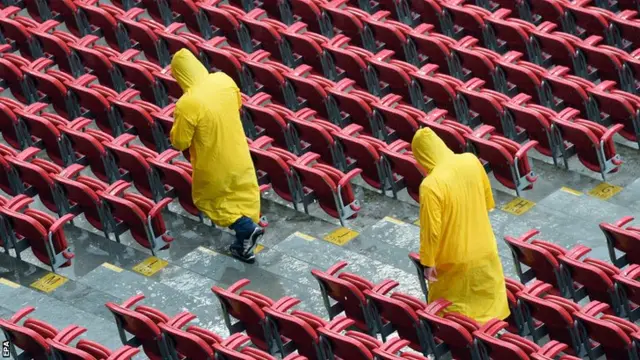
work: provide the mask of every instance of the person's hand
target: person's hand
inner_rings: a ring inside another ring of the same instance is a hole
[[[424,277],[430,282],[436,282],[437,280],[437,272],[435,267],[425,267],[424,270]]]

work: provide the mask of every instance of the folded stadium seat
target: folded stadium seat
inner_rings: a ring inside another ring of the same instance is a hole
[[[140,92],[136,90],[130,89],[119,94],[115,97],[109,99],[115,113],[122,121],[126,132],[137,135],[144,146],[154,151],[159,153],[169,148],[169,143],[162,129],[161,125],[156,122],[149,112],[160,111],[158,107],[153,104],[145,102],[141,100],[131,100],[139,96]]]
[[[376,334],[377,328],[375,321],[372,317],[368,303],[363,291],[368,290],[379,294],[384,295],[397,286],[397,282],[388,279],[383,281],[376,285],[357,275],[347,272],[337,273],[349,264],[344,261],[339,261],[326,271],[314,269],[311,272],[318,282],[329,318],[332,320],[338,315],[344,312],[344,316],[350,320],[354,321],[353,325],[360,330],[372,334]]]
[[[60,166],[68,165],[74,161],[74,150],[58,128],[57,124],[44,117],[40,116],[38,112],[49,105],[41,103],[35,103],[25,108],[13,110],[20,117],[25,127],[24,129],[30,134],[28,141],[29,146],[37,147],[46,150],[48,157],[55,163]]]
[[[241,49],[246,52],[251,52],[253,48],[252,40],[248,33],[247,28],[238,20],[246,13],[239,7],[237,7],[232,4],[226,3],[221,0],[201,0],[196,2],[196,6],[202,9],[207,18],[210,25],[212,25],[212,36],[223,36],[227,38],[229,42],[234,48]]]
[[[321,45],[329,41],[329,39],[319,34],[310,31],[307,24],[301,22],[297,22],[284,29],[279,32],[283,36],[287,46],[291,48],[293,64],[288,64],[291,67],[296,67],[304,63],[312,67],[315,73],[322,75],[330,73],[326,59]]]
[[[363,19],[365,26],[365,36],[369,37],[369,41],[376,44],[374,49],[377,52],[383,49],[390,50],[395,53],[395,59],[415,64],[417,61],[417,54],[414,47],[410,46],[408,42],[408,34],[413,30],[410,26],[400,22],[390,19],[391,12],[387,11],[379,11]]]
[[[71,261],[75,256],[68,244],[63,228],[65,224],[72,221],[75,216],[74,214],[66,214],[57,219],[48,213],[39,210],[27,208],[23,212],[19,211],[34,201],[32,198],[20,195],[11,202],[18,206],[13,206],[8,203],[4,207],[0,207],[0,212],[6,221],[9,234],[12,238],[13,245],[17,257],[20,261],[20,252],[30,247],[35,257],[44,264],[51,267],[51,271],[55,273],[58,268],[71,266]]]
[[[375,75],[376,81],[372,82],[373,88],[368,89],[371,93],[379,97],[382,97],[390,93],[401,95],[405,103],[410,104],[418,101],[422,98],[413,84],[412,80],[408,74],[412,72],[417,72],[418,68],[405,62],[393,59],[394,52],[390,50],[383,50],[378,53],[366,59],[366,61],[369,65],[371,73]]]
[[[28,130],[27,125],[23,119],[16,114],[15,109],[23,109],[27,106],[23,103],[6,97],[0,97],[0,131],[6,143],[15,149],[22,149],[28,146],[32,141],[31,136]]]
[[[333,33],[333,28],[328,17],[325,14],[324,16],[320,5],[324,2],[317,2],[313,0],[289,0],[288,4],[290,8],[289,10],[293,13],[294,19],[307,25],[309,30],[314,33],[329,37]]]
[[[171,56],[166,47],[160,40],[158,36],[154,33],[153,28],[147,25],[154,22],[149,19],[140,18],[140,15],[144,13],[144,9],[137,8],[133,8],[126,12],[115,16],[120,25],[124,27],[129,37],[133,42],[132,46],[137,47],[143,51],[148,60],[161,66],[169,65]]]
[[[640,148],[640,97],[627,92],[615,89],[616,84],[612,81],[603,81],[594,87],[586,90],[591,95],[597,105],[602,117],[602,123],[607,124],[620,124],[624,126],[620,131],[620,135],[626,139],[638,143]]]
[[[293,110],[297,109],[298,102],[291,88],[287,86],[284,74],[288,73],[290,69],[280,63],[270,59],[271,54],[263,50],[259,50],[240,61],[246,66],[247,74],[251,76],[249,82],[254,84],[252,91],[246,95],[252,96],[258,92],[267,92],[278,103],[284,105]]]
[[[283,75],[288,82],[287,86],[291,87],[297,98],[298,103],[298,107],[292,110],[299,110],[303,108],[310,108],[319,113],[319,115],[326,119],[330,118],[328,106],[330,106],[327,100],[328,95],[325,89],[334,87],[335,83],[321,75],[314,75],[311,66],[307,65],[301,65],[296,68]],[[339,110],[333,109],[334,112]]]
[[[53,179],[60,188],[62,193],[68,202],[67,206],[67,210],[74,214],[84,214],[87,221],[95,228],[103,232],[108,239],[110,232],[121,232],[127,229],[111,229],[112,219],[98,193],[99,192],[108,190],[109,185],[99,180],[83,175],[78,175],[85,167],[78,164],[72,164],[59,173],[53,176]]]
[[[173,117],[173,113],[175,109],[175,102],[160,109],[160,111],[154,111],[150,112],[151,115],[158,124],[160,124],[166,136],[169,137],[170,135],[170,131],[173,125],[174,120]]]
[[[461,154],[468,151],[467,141],[462,134],[468,133],[470,134],[474,131],[469,127],[448,118],[446,110],[436,109],[427,114],[426,118],[419,119],[420,125],[432,129],[445,143],[454,153]]]
[[[295,114],[294,112],[280,105],[271,102],[272,97],[268,94],[264,93],[258,93],[247,100],[243,101],[242,114],[243,120],[249,129],[247,136],[254,139],[264,135],[268,136],[273,139],[276,146],[295,152],[296,146],[292,136],[289,124],[285,120],[286,116]]]
[[[231,47],[225,37],[215,37],[211,39],[196,45],[206,61],[208,69],[212,72],[221,71],[230,76],[242,90],[244,92],[249,86],[243,72],[242,65],[240,61],[248,55],[241,50]]]
[[[261,350],[246,346],[251,340],[249,336],[238,334],[238,336],[232,339],[228,339],[222,343],[217,343],[213,346],[216,353],[216,359],[225,360],[275,360],[277,358]],[[288,356],[283,358],[283,360],[307,360],[306,357],[295,354],[291,354]]]
[[[487,26],[486,30],[491,36],[492,42],[488,44],[488,48],[501,54],[511,51],[516,51],[525,55],[527,61],[534,62],[539,55],[535,46],[533,43],[529,33],[535,29],[534,25],[519,18],[515,17],[508,17],[514,13],[505,7],[494,12],[485,18]]]
[[[139,353],[139,349],[128,346],[124,346],[114,351],[112,351],[99,343],[88,340],[82,339],[77,342],[75,347],[64,344],[62,342],[54,340],[48,340],[53,352],[57,358],[64,360],[98,360],[102,359],[107,360],[129,360]]]
[[[412,141],[414,134],[419,128],[418,119],[424,118],[426,114],[420,110],[402,103],[402,97],[395,94],[389,94],[373,104],[375,124],[378,128],[379,133],[378,137],[384,140],[388,143],[399,138],[400,139],[408,142]]]
[[[320,360],[325,359],[324,351],[320,336],[317,330],[321,327],[326,327],[340,331],[345,330],[344,326],[348,325],[344,317],[335,318],[330,324],[322,318],[313,314],[302,311],[295,310],[290,313],[276,310],[270,307],[264,307],[263,310],[267,317],[269,328],[273,335],[278,351],[283,356],[289,355],[296,350],[299,355],[311,360]],[[286,338],[286,342],[282,341]]]
[[[355,123],[361,125],[366,135],[373,135],[375,126],[372,124],[373,116],[372,104],[378,100],[378,98],[364,90],[357,90],[356,82],[347,78],[336,83],[335,87],[328,90],[329,96],[328,100],[336,105],[340,113],[330,114],[330,121],[342,127],[350,123]],[[330,110],[334,107],[330,105]]]
[[[43,56],[52,59],[58,65],[58,69],[66,73],[76,77],[84,73],[84,68],[80,60],[66,43],[70,39],[78,39],[73,36],[60,30],[61,23],[54,20],[50,20],[46,22],[33,27],[28,28],[34,39],[39,45],[43,52]]]
[[[448,75],[454,74],[458,74],[460,70],[458,64],[454,61],[452,53],[450,49],[455,43],[453,39],[435,32],[435,25],[422,23],[413,29],[408,35],[412,44],[407,45],[416,47],[417,57],[417,62],[412,63],[417,66],[423,66],[428,63],[434,64],[438,65],[441,72]]]
[[[150,157],[146,159],[156,172],[160,182],[165,186],[165,196],[170,195],[173,197],[177,197],[182,208],[189,213],[202,219],[202,215],[198,208],[194,204],[192,196],[192,171],[191,164],[187,162],[173,161],[181,153],[172,149],[169,149],[155,157]]]
[[[635,345],[637,338],[634,334],[640,332],[640,327],[629,321],[609,314],[609,305],[596,301],[592,301],[586,305],[578,312],[574,313],[574,317],[578,320],[584,330],[584,336],[591,341],[587,347],[589,357],[594,359],[603,355],[607,358],[616,359],[638,359],[638,351]]]
[[[615,144],[613,140],[613,136],[624,128],[624,125],[620,124],[615,125],[608,129],[600,124],[580,118],[577,110],[573,109],[569,109],[560,113],[558,117],[552,119],[555,126],[558,127],[562,139],[573,144],[578,158],[582,164],[590,170],[595,172],[599,172],[604,179],[608,173],[614,173],[618,171],[623,162],[619,154],[616,153]]]
[[[345,169],[345,160],[340,148],[332,136],[332,133],[339,132],[341,129],[337,126],[315,117],[315,111],[308,109],[304,109],[297,112],[295,115],[287,117],[295,144],[298,155],[312,152],[319,155],[318,161],[338,169]]]
[[[171,103],[177,102],[178,99],[183,95],[183,91],[171,73],[171,69],[170,65],[160,69],[154,69],[156,65],[152,63],[141,61],[140,63],[147,67],[149,69],[153,69],[152,75],[158,80],[163,89],[163,92],[166,93]]]
[[[78,8],[78,17],[86,22],[87,29],[83,35],[94,34],[98,33],[106,42],[109,47],[116,50],[123,51],[131,47],[131,42],[126,33],[119,25],[116,16],[124,13],[124,10],[112,5],[102,4],[97,4],[97,2],[92,0],[86,1],[76,1],[75,4]]]
[[[253,40],[254,49],[261,49],[267,51],[277,60],[285,64],[294,64],[293,55],[290,48],[285,46],[279,31],[284,31],[287,26],[279,21],[267,17],[265,10],[256,8],[246,14],[246,15],[239,19],[244,26],[248,29],[249,34]]]
[[[560,26],[564,26],[565,18],[565,11],[558,0],[528,0],[526,6],[526,10],[522,18],[527,21],[535,24],[539,24],[545,22],[549,22]]]
[[[59,128],[67,137],[75,151],[75,162],[85,165],[89,165],[94,175],[99,179],[110,183],[120,178],[121,174],[112,156],[103,145],[103,142],[107,142],[113,140],[110,136],[94,129],[86,128],[94,121],[80,117],[64,126]]]
[[[328,78],[334,81],[338,81],[346,77],[354,81],[359,88],[367,90],[374,86],[375,79],[372,75],[365,60],[367,58],[373,56],[373,54],[361,48],[349,45],[351,39],[341,34],[334,37],[326,43],[321,46],[328,52],[326,57],[330,74]]]
[[[569,68],[557,66],[543,75],[543,85],[549,88],[544,90],[549,91],[552,95],[553,99],[551,104],[541,104],[551,108],[557,111],[567,108],[577,109],[583,118],[597,123],[600,119],[600,114],[597,104],[589,94],[587,90],[596,86],[592,82],[574,75],[569,75]]]
[[[543,155],[552,157],[556,166],[557,164],[557,159],[562,156],[566,165],[568,155],[573,148],[566,144],[560,142],[556,133],[557,129],[553,125],[551,117],[558,115],[551,110],[530,102],[532,97],[526,94],[521,93],[507,102],[502,104],[509,113],[511,118],[516,126],[525,130],[528,138],[537,142],[535,149]]]
[[[451,76],[438,73],[438,66],[434,64],[427,64],[418,71],[414,71],[409,74],[420,89],[422,98],[411,104],[415,107],[423,111],[428,112],[437,107],[445,110],[450,114],[455,114],[455,118],[461,123],[467,125],[469,122],[469,111],[456,92],[457,88],[463,86],[463,82]]]
[[[374,337],[361,332],[353,331],[348,331],[343,334],[336,329],[324,327],[317,329],[322,336],[322,340],[324,344],[324,348],[328,358],[337,359],[370,360],[374,359],[373,355],[371,351],[382,346],[382,342]],[[347,327],[354,325],[356,321],[349,319],[344,319]]]
[[[624,68],[623,58],[628,55],[624,51],[611,46],[599,44],[603,38],[594,35],[580,42],[575,42],[575,46],[580,52],[580,54],[585,63],[585,67],[583,73],[576,74],[593,81],[599,80],[603,81],[607,80],[620,83],[621,89],[628,89],[632,87],[633,81],[632,76],[628,70]]]
[[[570,346],[570,352],[575,355],[579,355],[584,354],[583,342],[578,325],[574,320],[572,316],[573,313],[580,311],[581,307],[575,303],[568,299],[553,295],[553,289],[551,285],[536,280],[522,291],[518,292],[516,295],[524,310],[529,332],[532,336],[534,341],[538,342],[547,335],[551,340],[555,340]]]
[[[466,4],[461,0],[448,2],[439,2],[443,9],[443,14],[442,18],[443,26],[443,34],[458,40],[465,36],[470,36],[480,40],[486,45],[491,41],[487,36],[484,18],[490,16],[491,12],[478,6]]]
[[[249,147],[252,158],[258,174],[259,183],[267,183],[271,185],[276,194],[285,200],[293,203],[294,208],[297,210],[297,204],[300,200],[300,193],[297,184],[294,180],[294,175],[290,167],[287,163],[287,160],[296,160],[297,156],[282,149],[272,147],[273,139],[264,136],[252,142]]]
[[[191,33],[199,34],[201,36],[205,39],[210,39],[214,30],[210,24],[206,15],[202,9],[197,6],[197,1],[189,0],[181,1],[171,0],[166,2],[170,11],[168,13],[169,22],[173,22],[174,20],[179,19],[181,23],[185,23]]]
[[[426,339],[429,341],[431,350],[438,359],[449,354],[454,359],[481,359],[480,349],[476,340],[473,338],[472,333],[481,327],[473,320],[461,314],[453,313],[446,313],[442,316],[438,315],[452,303],[444,299],[437,299],[428,304],[424,310],[418,310],[417,313],[427,330],[432,335]]]
[[[533,62],[546,68],[550,68],[554,66],[564,66],[572,69],[574,74],[583,71],[582,64],[578,56],[578,53],[570,40],[567,39],[564,33],[557,31],[558,25],[550,22],[544,22],[535,29],[530,32],[533,40],[540,49],[539,58]],[[544,0],[535,0],[539,2]]]
[[[522,190],[530,190],[537,179],[537,177],[532,170],[528,159],[527,152],[538,144],[535,140],[530,140],[523,145],[501,136],[493,135],[495,128],[488,125],[483,125],[470,134],[463,134],[474,148],[479,158],[489,163],[492,172],[498,181],[505,186],[516,191],[519,197]]]
[[[5,160],[14,168],[18,176],[24,185],[24,193],[30,196],[38,195],[42,203],[52,212],[59,213],[64,209],[64,202],[61,196],[60,192],[52,178],[53,175],[60,172],[62,168],[55,164],[46,160],[36,158],[36,156],[41,150],[30,146],[14,156],[5,156]]]
[[[621,268],[629,264],[640,264],[640,251],[635,247],[640,244],[640,232],[636,226],[626,226],[635,218],[631,216],[626,216],[614,223],[609,223],[603,222],[598,225],[603,232],[607,241],[607,244],[611,261],[616,267]],[[616,250],[623,253],[619,258],[616,254]]]
[[[296,160],[288,160],[289,165],[293,168],[298,182],[297,185],[304,195],[302,200],[305,213],[308,213],[308,207],[313,201],[317,201],[322,210],[330,216],[338,219],[343,227],[345,221],[357,217],[360,207],[359,202],[354,196],[350,181],[363,171],[357,168],[345,173],[331,166],[319,163],[320,155],[310,152],[302,156]]]
[[[50,103],[58,114],[66,118],[73,117],[78,110],[77,105],[70,97],[68,89],[65,83],[70,82],[74,80],[72,76],[63,72],[49,68],[54,63],[51,59],[41,58],[22,68],[28,82],[32,82],[29,86],[37,90],[35,101],[46,100],[42,102]]]
[[[11,45],[12,48],[20,51],[20,55],[30,60],[38,58],[43,55],[43,51],[28,30],[28,28],[39,24],[34,20],[23,16],[17,15],[21,9],[12,5],[0,10],[0,32],[3,36],[2,42]]]
[[[24,189],[24,185],[13,166],[7,161],[7,156],[13,156],[17,153],[13,149],[3,144],[0,147],[0,189],[7,194],[12,195],[17,195],[23,192]]]
[[[392,190],[395,197],[399,190],[406,188],[409,194],[416,202],[420,202],[419,191],[421,182],[427,175],[427,171],[420,165],[411,152],[411,144],[402,140],[398,140],[379,150],[384,156],[386,161],[388,161],[393,178]]]
[[[7,358],[22,359],[40,358],[45,359],[53,357],[52,349],[48,340],[53,340],[63,344],[67,344],[76,337],[87,330],[77,325],[70,325],[60,331],[48,323],[32,317],[27,318],[21,325],[19,323],[23,318],[35,310],[35,307],[25,307],[16,312],[10,319],[0,319],[0,327],[4,333],[8,343],[8,351]]]
[[[380,153],[380,149],[386,146],[386,143],[363,134],[363,127],[357,124],[352,124],[333,134],[334,138],[339,142],[345,157],[347,169],[359,168],[362,170],[361,177],[366,183],[385,194],[390,188],[389,182],[392,176],[385,165]]]
[[[497,319],[493,319],[483,325],[477,330],[472,333],[477,340],[482,353],[488,358],[493,359],[518,359],[525,360],[529,359],[529,355],[540,350],[539,346],[533,342],[523,337],[506,332],[498,336],[499,331],[506,329],[508,325],[506,322]]]
[[[365,289],[364,294],[368,300],[371,308],[371,312],[377,324],[378,331],[381,335],[384,343],[391,339],[387,337],[396,331],[399,338],[408,341],[408,345],[414,350],[426,354],[430,353],[429,348],[428,334],[424,326],[417,315],[416,311],[425,309],[428,305],[421,300],[412,296],[398,292],[395,292],[389,296],[383,295]]]
[[[88,73],[98,77],[100,83],[117,91],[122,91],[126,89],[126,84],[121,74],[109,58],[110,54],[106,51],[112,51],[112,49],[95,43],[100,39],[94,35],[89,35],[79,40],[67,39],[67,44],[79,59],[83,69]],[[65,37],[70,34],[65,33]],[[103,49],[107,49],[105,52]]]
[[[414,352],[402,352],[401,350],[407,347],[409,343],[408,341],[398,338],[394,338],[388,340],[378,348],[374,349],[372,351],[376,359],[381,360],[402,360],[406,359],[417,360],[427,360],[428,358],[418,354]]]
[[[188,312],[183,312],[171,318],[157,309],[144,305],[140,305],[133,309],[133,306],[145,298],[144,294],[138,294],[128,299],[121,304],[116,304],[108,301],[105,305],[111,312],[114,316],[122,344],[139,347],[142,346],[146,356],[150,359],[157,360],[171,358],[168,349],[167,341],[159,327],[159,324],[165,324],[172,327],[181,328],[196,317]]]
[[[21,56],[10,53],[4,53],[0,59],[0,81],[4,87],[8,87],[14,97],[21,102],[26,103],[36,101],[37,91],[33,83],[27,82],[24,73],[21,68],[23,66],[27,66],[31,63]]]
[[[623,314],[623,310],[621,300],[613,279],[614,275],[619,274],[620,270],[613,265],[597,259],[589,258],[583,258],[591,249],[582,245],[577,245],[566,253],[558,256],[558,259],[566,271],[573,281],[573,285],[570,288],[574,301],[578,302],[586,297],[593,301],[594,300],[609,304],[612,313],[619,315]]]
[[[593,6],[585,6],[592,1],[588,0],[580,2],[573,3],[561,1],[557,2],[565,9],[566,15],[566,26],[563,30],[584,39],[592,35],[596,35],[604,38],[607,43],[612,46],[616,46],[618,42],[617,36],[612,32],[612,28],[607,18],[610,13],[606,10]]]
[[[615,14],[612,14],[606,18],[610,23],[612,27],[611,31],[619,36],[619,42],[616,46],[623,50],[630,52],[640,47],[640,37],[638,34],[640,31],[640,19],[637,18],[637,12],[626,10],[623,10]],[[638,8],[636,5],[636,11]]]
[[[523,54],[515,51],[510,51],[495,61],[495,62],[506,83],[503,93],[513,97],[523,93],[533,98],[537,104],[550,104],[549,95],[542,86],[542,76],[546,73],[546,69],[536,64],[520,60]]]
[[[620,273],[613,276],[621,296],[622,304],[624,308],[626,317],[635,322],[639,318],[640,306],[640,283],[638,280],[640,265],[633,264],[620,272]]]
[[[569,297],[568,280],[563,269],[556,258],[556,256],[565,252],[563,248],[555,247],[550,243],[543,240],[536,239],[530,240],[535,236],[539,234],[539,230],[531,230],[517,238],[506,235],[504,239],[511,251],[516,271],[520,280],[523,284],[527,284],[531,280],[536,279],[552,285],[554,289],[547,291],[554,295],[559,295],[565,297]],[[529,269],[522,269],[524,264]]]
[[[251,283],[248,279],[241,279],[226,289],[214,285],[211,289],[218,299],[222,308],[226,326],[231,334],[245,331],[254,345],[260,349],[271,352],[277,351],[276,345],[268,329],[267,319],[262,309],[266,307],[279,311],[285,312],[300,302],[299,300],[291,297],[284,297],[275,302],[266,296],[251,290],[246,290],[238,291]],[[238,321],[232,323],[232,318]]]
[[[173,23],[166,27],[156,22],[149,21],[145,24],[153,30],[156,35],[160,37],[160,42],[165,45],[169,54],[173,54],[183,48],[187,49],[197,56],[199,53],[195,44],[196,44],[205,40],[198,35],[186,32],[186,25],[183,23]]]
[[[474,125],[480,122],[494,128],[499,135],[516,140],[522,138],[522,129],[517,129],[510,113],[506,111],[502,104],[509,102],[510,99],[504,94],[484,88],[485,82],[477,78],[472,78],[456,91],[469,109],[469,114],[470,124]]]
[[[554,341],[550,341],[543,346],[537,351],[533,353],[529,354],[531,360],[551,360],[555,359],[564,360],[580,360],[581,358],[566,354],[565,350],[568,348],[568,345]]]
[[[364,30],[364,25],[359,17],[365,17],[369,15],[362,10],[351,7],[348,0],[332,0],[318,3],[324,13],[322,19],[325,24],[327,32],[322,34],[330,39],[338,35],[343,35],[351,39],[355,45],[368,51],[373,51],[374,44],[365,39]],[[327,24],[332,24],[331,28],[328,28]]]
[[[104,132],[114,136],[118,136],[127,130],[122,120],[114,110],[109,101],[111,99],[118,97],[118,93],[114,90],[105,86],[93,83],[97,78],[92,75],[86,74],[76,79],[66,83],[73,98],[73,102],[78,104],[80,108],[76,116],[81,116],[90,117],[94,119],[99,129]]]
[[[161,212],[172,200],[171,198],[164,198],[156,203],[149,199],[141,195],[133,193],[124,193],[124,190],[129,188],[132,184],[119,180],[118,185],[109,187],[109,192],[100,192],[99,195],[106,203],[111,213],[116,220],[115,226],[126,226],[136,242],[145,248],[150,249],[154,257],[158,251],[168,249],[174,239],[170,236],[166,228]],[[119,241],[118,235],[115,240]]]
[[[469,36],[465,36],[451,47],[455,61],[460,64],[459,68],[461,72],[458,75],[460,80],[466,81],[474,77],[480,78],[487,83],[488,87],[501,92],[506,92],[506,83],[503,75],[496,71],[495,61],[500,58],[498,54],[490,50],[477,46],[478,40]]]
[[[146,197],[153,200],[158,201],[162,198],[164,191],[163,187],[156,173],[146,160],[147,157],[154,157],[158,154],[142,146],[130,144],[137,138],[131,134],[123,134],[109,142],[102,143],[109,150],[114,158],[116,163],[120,169],[123,179],[131,180],[139,192]]]
[[[215,356],[213,345],[220,343],[231,342],[243,335],[239,334],[235,334],[223,340],[219,335],[203,328],[194,325],[188,326],[185,330],[181,327],[167,325],[166,323],[157,324],[167,339],[168,350],[174,359],[181,357],[193,359],[214,360]]]
[[[417,21],[426,24],[434,25],[434,31],[441,34],[445,34],[448,29],[444,29],[446,24],[448,26],[449,22],[443,25],[443,21],[442,17],[444,16],[443,9],[439,1],[437,0],[411,0],[410,5],[411,13],[415,12],[421,18]]]

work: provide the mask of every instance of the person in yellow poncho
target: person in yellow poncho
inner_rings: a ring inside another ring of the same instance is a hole
[[[240,260],[251,263],[255,261],[254,250],[258,240],[263,236],[264,231],[258,224],[260,213],[260,194],[256,175],[243,129],[239,113],[242,103],[240,91],[234,81],[227,75],[221,72],[210,74],[200,61],[187,49],[182,49],[173,56],[171,63],[171,72],[184,93],[177,102],[174,113],[174,123],[170,133],[171,146],[180,151],[189,150],[193,171],[193,180],[192,193],[195,205],[218,226],[228,227],[235,231],[236,240],[230,247],[231,254]]]
[[[504,320],[510,313],[508,306],[504,275],[488,213],[495,205],[489,181],[484,168],[476,156],[470,153],[454,154],[431,129],[426,128],[418,131],[412,140],[412,151],[417,161],[428,171],[428,175],[420,185],[420,262],[425,268],[425,277],[429,282],[429,302],[443,298],[453,303],[445,311],[461,313],[483,324],[493,318]]]

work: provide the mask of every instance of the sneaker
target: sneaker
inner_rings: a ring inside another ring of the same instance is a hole
[[[235,248],[230,248],[230,254],[235,258],[241,261],[249,264],[253,264],[255,261],[255,256],[252,251],[250,254],[246,255],[240,250],[239,250]]]
[[[250,236],[246,239],[245,239],[243,243],[245,257],[246,256],[250,254],[253,256],[253,253],[258,241],[264,234],[264,229],[259,226],[256,226],[256,227]]]

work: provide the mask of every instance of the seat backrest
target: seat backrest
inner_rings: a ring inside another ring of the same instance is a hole
[[[162,335],[161,331],[157,324],[143,314],[124,307],[118,304],[109,302],[104,305],[110,310],[124,330],[136,337],[142,343],[145,353],[154,355],[160,358],[160,349],[158,345],[158,341]]]
[[[579,260],[574,259],[570,257],[561,255],[558,258],[561,263],[567,268],[574,282],[584,286],[590,299],[600,301],[609,304],[613,306],[611,297],[615,290],[614,284],[611,278],[602,270],[595,266]]]
[[[150,175],[152,170],[145,158],[139,153],[131,149],[111,143],[105,144],[113,154],[119,167],[126,170],[130,175],[136,188],[140,193],[149,198],[153,198],[153,190],[150,181]]]
[[[471,359],[472,343],[473,345],[474,340],[470,332],[460,324],[449,319],[441,317],[436,314],[431,314],[423,311],[419,313],[420,318],[424,320],[430,329],[433,336],[436,341],[440,341],[446,345],[454,356],[456,358],[467,359]]]
[[[33,330],[0,318],[0,328],[9,336],[8,340],[15,346],[34,358],[47,358],[50,352],[50,347],[45,338]]]
[[[234,318],[241,322],[245,329],[247,334],[255,344],[257,343],[266,344],[266,341],[264,329],[266,318],[264,313],[257,304],[250,299],[218,287],[214,286],[212,290],[226,311]]]
[[[328,296],[339,303],[344,309],[346,316],[349,318],[364,324],[365,322],[364,312],[367,311],[366,299],[363,294],[354,284],[316,269],[312,269],[312,274],[322,285],[326,291]]]
[[[499,359],[528,360],[529,356],[519,347],[514,344],[489,335],[481,332],[475,332],[474,336],[481,340],[482,344],[487,348],[491,359]]]
[[[303,320],[293,315],[269,308],[264,308],[264,311],[277,329],[280,336],[291,340],[295,346],[299,354],[304,356],[311,360],[320,360],[318,351],[320,344],[320,340],[319,336],[314,328]]]
[[[588,337],[600,344],[603,348],[607,358],[616,359],[634,359],[629,357],[629,351],[633,346],[633,342],[625,332],[620,327],[613,323],[578,311],[574,316],[579,319],[584,326],[586,330]]]
[[[279,196],[288,201],[293,201],[293,195],[289,186],[289,181],[291,178],[292,174],[290,169],[286,162],[276,154],[272,152],[250,147],[250,151],[257,171],[261,171],[266,173],[274,190]]]
[[[559,341],[568,344],[572,344],[572,340],[570,332],[574,325],[574,321],[571,315],[560,305],[542,298],[523,292],[518,295],[518,299],[527,306],[531,316],[545,325],[551,339]]]
[[[633,231],[607,223],[600,223],[600,228],[604,233],[608,240],[612,243],[613,247],[625,253],[628,262],[634,264],[640,264],[640,233]]]
[[[347,160],[351,159],[355,160],[355,166],[363,170],[361,176],[367,183],[375,188],[380,189],[382,186],[377,164],[379,164],[380,156],[376,148],[365,140],[339,133],[335,133],[334,136],[339,140],[344,152],[348,159]]]
[[[420,326],[420,321],[415,311],[408,305],[400,300],[370,291],[365,291],[366,297],[374,306],[384,321],[388,321],[393,324],[393,327],[397,332],[400,338],[411,341],[411,346],[420,350],[420,340],[418,334],[418,330]]]
[[[179,355],[180,356],[190,359],[214,360],[214,352],[207,342],[196,335],[163,323],[158,325],[173,346]]]
[[[559,272],[560,266],[556,258],[547,250],[535,245],[514,238],[506,235],[505,240],[511,249],[515,256],[517,261],[531,268],[537,279],[549,284],[552,284],[556,290],[561,290],[561,284],[559,284],[556,275],[557,272]]]
[[[342,359],[357,360],[373,360],[373,356],[367,347],[357,340],[348,336],[324,328],[320,328],[319,331],[322,335],[324,340],[328,343],[332,353],[338,358]]]

